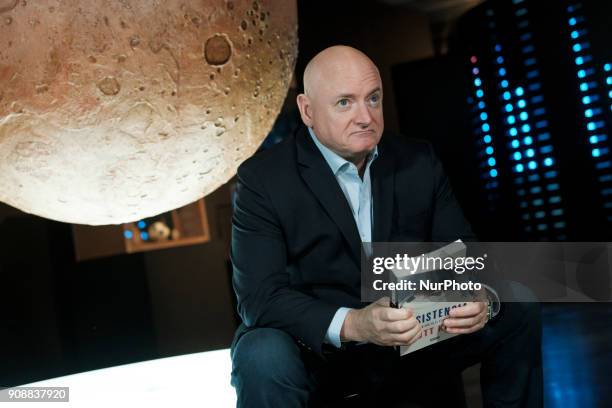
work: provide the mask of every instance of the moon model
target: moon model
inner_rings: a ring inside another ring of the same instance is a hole
[[[271,128],[285,98],[297,56],[297,8],[295,0],[232,1],[228,0],[0,0],[0,200],[23,211],[64,222],[97,225],[124,223],[151,216],[188,204],[210,193],[234,175],[238,165],[255,151]]]

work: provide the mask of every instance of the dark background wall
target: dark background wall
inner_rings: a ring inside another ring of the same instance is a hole
[[[236,325],[227,260],[230,221],[229,192],[225,184],[206,199],[212,241],[205,244],[76,262],[70,225],[22,213],[5,205],[0,205],[0,270],[1,284],[0,307],[4,314],[0,329],[0,386],[8,386],[81,371],[165,356],[222,348],[229,345]]]

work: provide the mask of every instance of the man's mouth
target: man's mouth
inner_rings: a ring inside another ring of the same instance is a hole
[[[363,134],[367,134],[374,133],[374,130],[365,130],[361,131],[357,131],[350,133],[353,134],[357,134],[355,135]]]

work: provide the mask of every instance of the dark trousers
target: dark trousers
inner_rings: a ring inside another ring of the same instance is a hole
[[[232,347],[232,384],[236,389],[239,407],[301,407],[312,406],[325,399],[340,399],[354,393],[358,394],[362,406],[400,406],[405,400],[426,407],[450,406],[445,400],[451,392],[448,378],[455,376],[468,367],[482,362],[480,376],[484,407],[543,407],[543,387],[541,351],[541,324],[540,305],[536,303],[503,303],[501,315],[476,333],[455,337],[402,357],[390,347],[382,347],[369,344],[349,347],[345,350],[334,350],[330,348],[320,356],[301,348],[285,331],[268,328],[256,328],[245,333]]]

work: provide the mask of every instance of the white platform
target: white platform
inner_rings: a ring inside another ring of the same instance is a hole
[[[179,408],[199,407],[236,407],[236,393],[230,384],[231,362],[228,348],[215,351],[191,354],[130,364],[86,372],[32,383],[26,386],[58,386],[69,387],[69,403],[54,403],[48,406],[53,408],[68,407],[88,408],[95,407],[113,408],[126,407],[174,407]],[[43,403],[20,403],[1,404],[23,408],[47,406]]]

